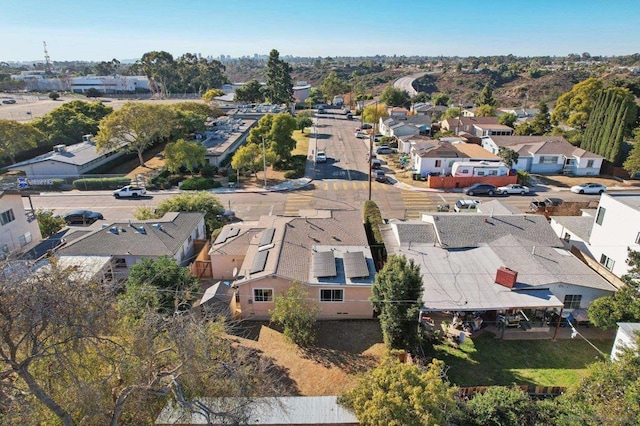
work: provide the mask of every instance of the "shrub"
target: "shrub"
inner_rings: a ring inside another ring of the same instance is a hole
[[[528,172],[523,170],[519,170],[518,172],[517,170],[517,183],[525,186],[529,185],[531,181],[531,177],[529,173]]]
[[[185,180],[181,185],[181,189],[186,190],[203,190],[221,187],[221,183],[211,178],[197,177],[196,177]]]
[[[207,178],[213,178],[218,171],[218,168],[209,164],[205,164],[201,169],[200,172],[201,176]]]
[[[287,179],[295,179],[300,178],[304,176],[304,171],[300,172],[299,170],[290,170],[286,172],[285,171],[284,177]]]
[[[131,184],[131,179],[127,177],[115,177],[113,178],[85,178],[74,180],[72,184],[75,189],[82,190],[96,190],[113,189],[117,189],[123,186]]]
[[[231,173],[233,174],[229,174],[227,178],[228,178],[228,182],[237,182],[237,174],[235,173]]]
[[[222,177],[226,177],[229,173],[229,172],[228,168],[224,167],[221,167],[218,172]]]
[[[364,217],[365,229],[369,237],[369,242],[372,244],[382,244],[383,242],[382,236],[380,232],[379,226],[383,224],[382,216],[378,206],[374,201],[366,201],[364,205]]]

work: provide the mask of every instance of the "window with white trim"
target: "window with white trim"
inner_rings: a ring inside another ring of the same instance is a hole
[[[597,213],[595,222],[599,225],[602,225],[605,215],[606,211],[607,210],[603,207],[599,207]]]
[[[639,231],[636,237],[635,242],[636,244],[640,244],[640,233]]]
[[[269,302],[273,301],[273,289],[261,289],[257,288],[253,290],[254,296],[254,301],[257,302]]]
[[[435,160],[435,167],[441,167],[442,163],[442,161],[440,160]]]
[[[320,289],[320,302],[344,302],[344,289]]]
[[[15,220],[15,216],[12,209],[8,209],[10,210],[5,211],[0,214],[0,224],[4,225],[9,223]]]
[[[602,254],[600,258],[600,263],[604,266],[609,270],[612,270],[614,266],[615,261],[604,254]]]
[[[586,166],[588,168],[593,168],[594,166],[594,160],[588,160]]]
[[[20,245],[20,247],[23,247],[32,242],[32,236],[31,232],[28,232],[24,234],[19,236],[18,237],[18,241]]]
[[[540,159],[540,164],[557,164],[558,160],[558,157],[556,156],[541,156]]]
[[[582,295],[565,295],[564,300],[564,308],[567,309],[579,309],[581,306],[581,301]]]

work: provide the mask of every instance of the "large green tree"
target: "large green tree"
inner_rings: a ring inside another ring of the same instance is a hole
[[[289,104],[293,99],[293,85],[291,75],[291,68],[288,63],[280,59],[278,50],[274,49],[270,52],[267,62],[267,77],[265,91],[266,96],[271,104]]]
[[[270,311],[271,316],[270,321],[284,328],[284,335],[297,345],[302,346],[309,346],[315,342],[315,324],[320,308],[309,295],[305,287],[300,282],[294,282],[283,295],[274,295],[274,309]]]
[[[387,86],[383,91],[380,96],[380,100],[386,104],[390,106],[399,107],[403,107],[408,108],[411,101],[410,96],[405,90],[397,88],[393,86]]]
[[[499,147],[498,155],[509,168],[513,167],[513,165],[517,163],[519,158],[519,154],[513,150],[507,147]]]
[[[371,300],[375,311],[379,316],[385,344],[392,349],[413,349],[417,344],[419,339],[417,319],[422,300],[423,289],[420,268],[412,259],[408,260],[403,256],[391,256],[380,272],[376,275],[372,290]]]
[[[335,96],[343,94],[349,91],[349,84],[346,82],[340,79],[335,71],[331,71],[325,78],[319,87],[324,97],[327,102],[332,102],[334,97]]]
[[[189,53],[185,53],[179,57],[175,63],[176,82],[174,84],[174,92],[195,93],[201,94],[212,88],[217,89],[230,80],[224,75],[225,67],[222,63],[216,60],[210,60],[195,54]]]
[[[593,301],[589,307],[588,314],[590,321],[597,326],[606,329],[615,329],[618,322],[636,322],[640,321],[640,252],[629,249],[627,263],[630,267],[627,273],[621,277],[626,284],[612,295],[599,298]]]
[[[362,115],[363,121],[368,123],[377,124],[380,118],[388,117],[389,113],[388,113],[386,105],[381,103],[374,103],[376,104],[369,105],[364,108]]]
[[[517,115],[513,113],[509,112],[503,114],[499,116],[498,120],[500,124],[506,125],[513,128],[515,123],[517,119]]]
[[[489,105],[495,107],[497,104],[497,100],[493,97],[493,93],[491,83],[487,82],[476,100],[476,104],[479,106],[485,105]]]
[[[16,156],[21,153],[37,146],[39,142],[46,138],[38,129],[30,125],[17,122],[18,121],[0,119],[0,158],[8,158],[12,164],[16,162]]]
[[[636,141],[633,146],[629,154],[623,164],[624,169],[632,176],[634,176],[640,173],[640,142]]]
[[[42,132],[46,137],[50,144],[62,144],[71,145],[82,141],[84,135],[91,134],[95,135],[98,131],[99,122],[114,110],[110,107],[106,106],[100,102],[90,102],[75,100],[63,104],[43,116],[32,121],[30,124]]]
[[[144,166],[143,152],[155,143],[169,137],[176,119],[176,113],[171,107],[163,105],[157,105],[129,102],[100,122],[100,129],[96,137],[97,147],[102,150],[127,148],[137,153],[140,165]]]
[[[600,91],[590,115],[580,148],[601,155],[615,165],[621,165],[623,160],[622,144],[625,136],[630,136],[632,126],[637,117],[637,106],[633,96],[627,89],[614,87]]]
[[[287,113],[282,113],[274,115],[271,128],[268,134],[269,146],[270,150],[275,153],[280,161],[286,162],[291,158],[292,152],[295,149],[297,141],[291,136],[297,127],[296,121],[294,117]]]
[[[454,398],[455,390],[444,378],[444,362],[434,359],[426,368],[411,364],[401,363],[395,359],[387,358],[378,367],[364,375],[354,388],[344,393],[340,398],[340,402],[353,410],[361,424],[384,426],[431,426],[452,424],[457,415],[457,406]]]
[[[61,217],[53,214],[53,211],[47,210],[38,209],[36,212],[36,216],[41,234],[43,238],[47,238],[59,231],[63,228],[66,224],[65,220]]]
[[[185,193],[176,195],[160,203],[157,208],[157,216],[161,217],[168,212],[199,212],[204,213],[208,232],[211,233],[214,229],[222,227],[223,223],[217,220],[218,215],[224,210],[217,197],[213,194],[202,191],[203,192]]]
[[[188,309],[195,298],[198,290],[198,279],[189,273],[189,269],[180,265],[172,258],[163,256],[157,259],[144,258],[132,266],[126,285],[127,294],[131,295],[138,294],[147,286],[156,287],[157,291],[157,311],[162,314],[171,314]]]
[[[563,94],[558,99],[551,117],[553,123],[565,123],[571,127],[584,128],[587,124],[589,117],[599,93],[603,87],[602,79],[590,78],[574,85],[570,91]]]
[[[178,172],[181,167],[185,167],[188,171],[192,173],[199,167],[207,163],[205,157],[207,150],[201,143],[186,141],[184,139],[180,139],[175,142],[168,143],[164,150],[165,161],[167,169],[172,172]]]
[[[236,102],[257,103],[263,103],[265,100],[265,95],[262,86],[258,80],[252,79],[244,84],[244,85],[236,89],[234,95],[234,99]]]
[[[243,173],[248,172],[253,173],[257,180],[257,172],[263,169],[263,152],[260,145],[249,143],[237,149],[232,158],[231,165],[234,169]],[[272,164],[269,161],[268,164]]]
[[[153,92],[164,96],[168,95],[172,87],[177,80],[177,67],[173,55],[165,51],[152,51],[144,54],[138,62],[142,71],[149,80],[151,89]]]

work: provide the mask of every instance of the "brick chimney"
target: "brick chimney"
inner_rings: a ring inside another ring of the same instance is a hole
[[[513,288],[517,280],[518,273],[506,267],[500,267],[497,271],[495,281],[495,283],[499,284],[508,288]]]

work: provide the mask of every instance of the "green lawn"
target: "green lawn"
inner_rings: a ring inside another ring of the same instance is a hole
[[[307,133],[303,134],[300,130],[295,130],[292,135],[293,139],[295,139],[297,143],[296,148],[292,151],[292,155],[302,155],[306,157],[308,153],[309,141],[309,134],[310,128],[308,128]]]
[[[448,376],[452,383],[459,386],[508,385],[567,386],[576,383],[585,371],[586,366],[595,361],[599,354],[586,342],[580,339],[550,341],[546,340],[527,341],[523,340],[500,340],[491,335],[482,335],[472,340],[468,338],[459,349],[445,344],[437,344],[426,354],[442,360],[449,366]],[[603,353],[609,353],[614,340],[591,340]]]

